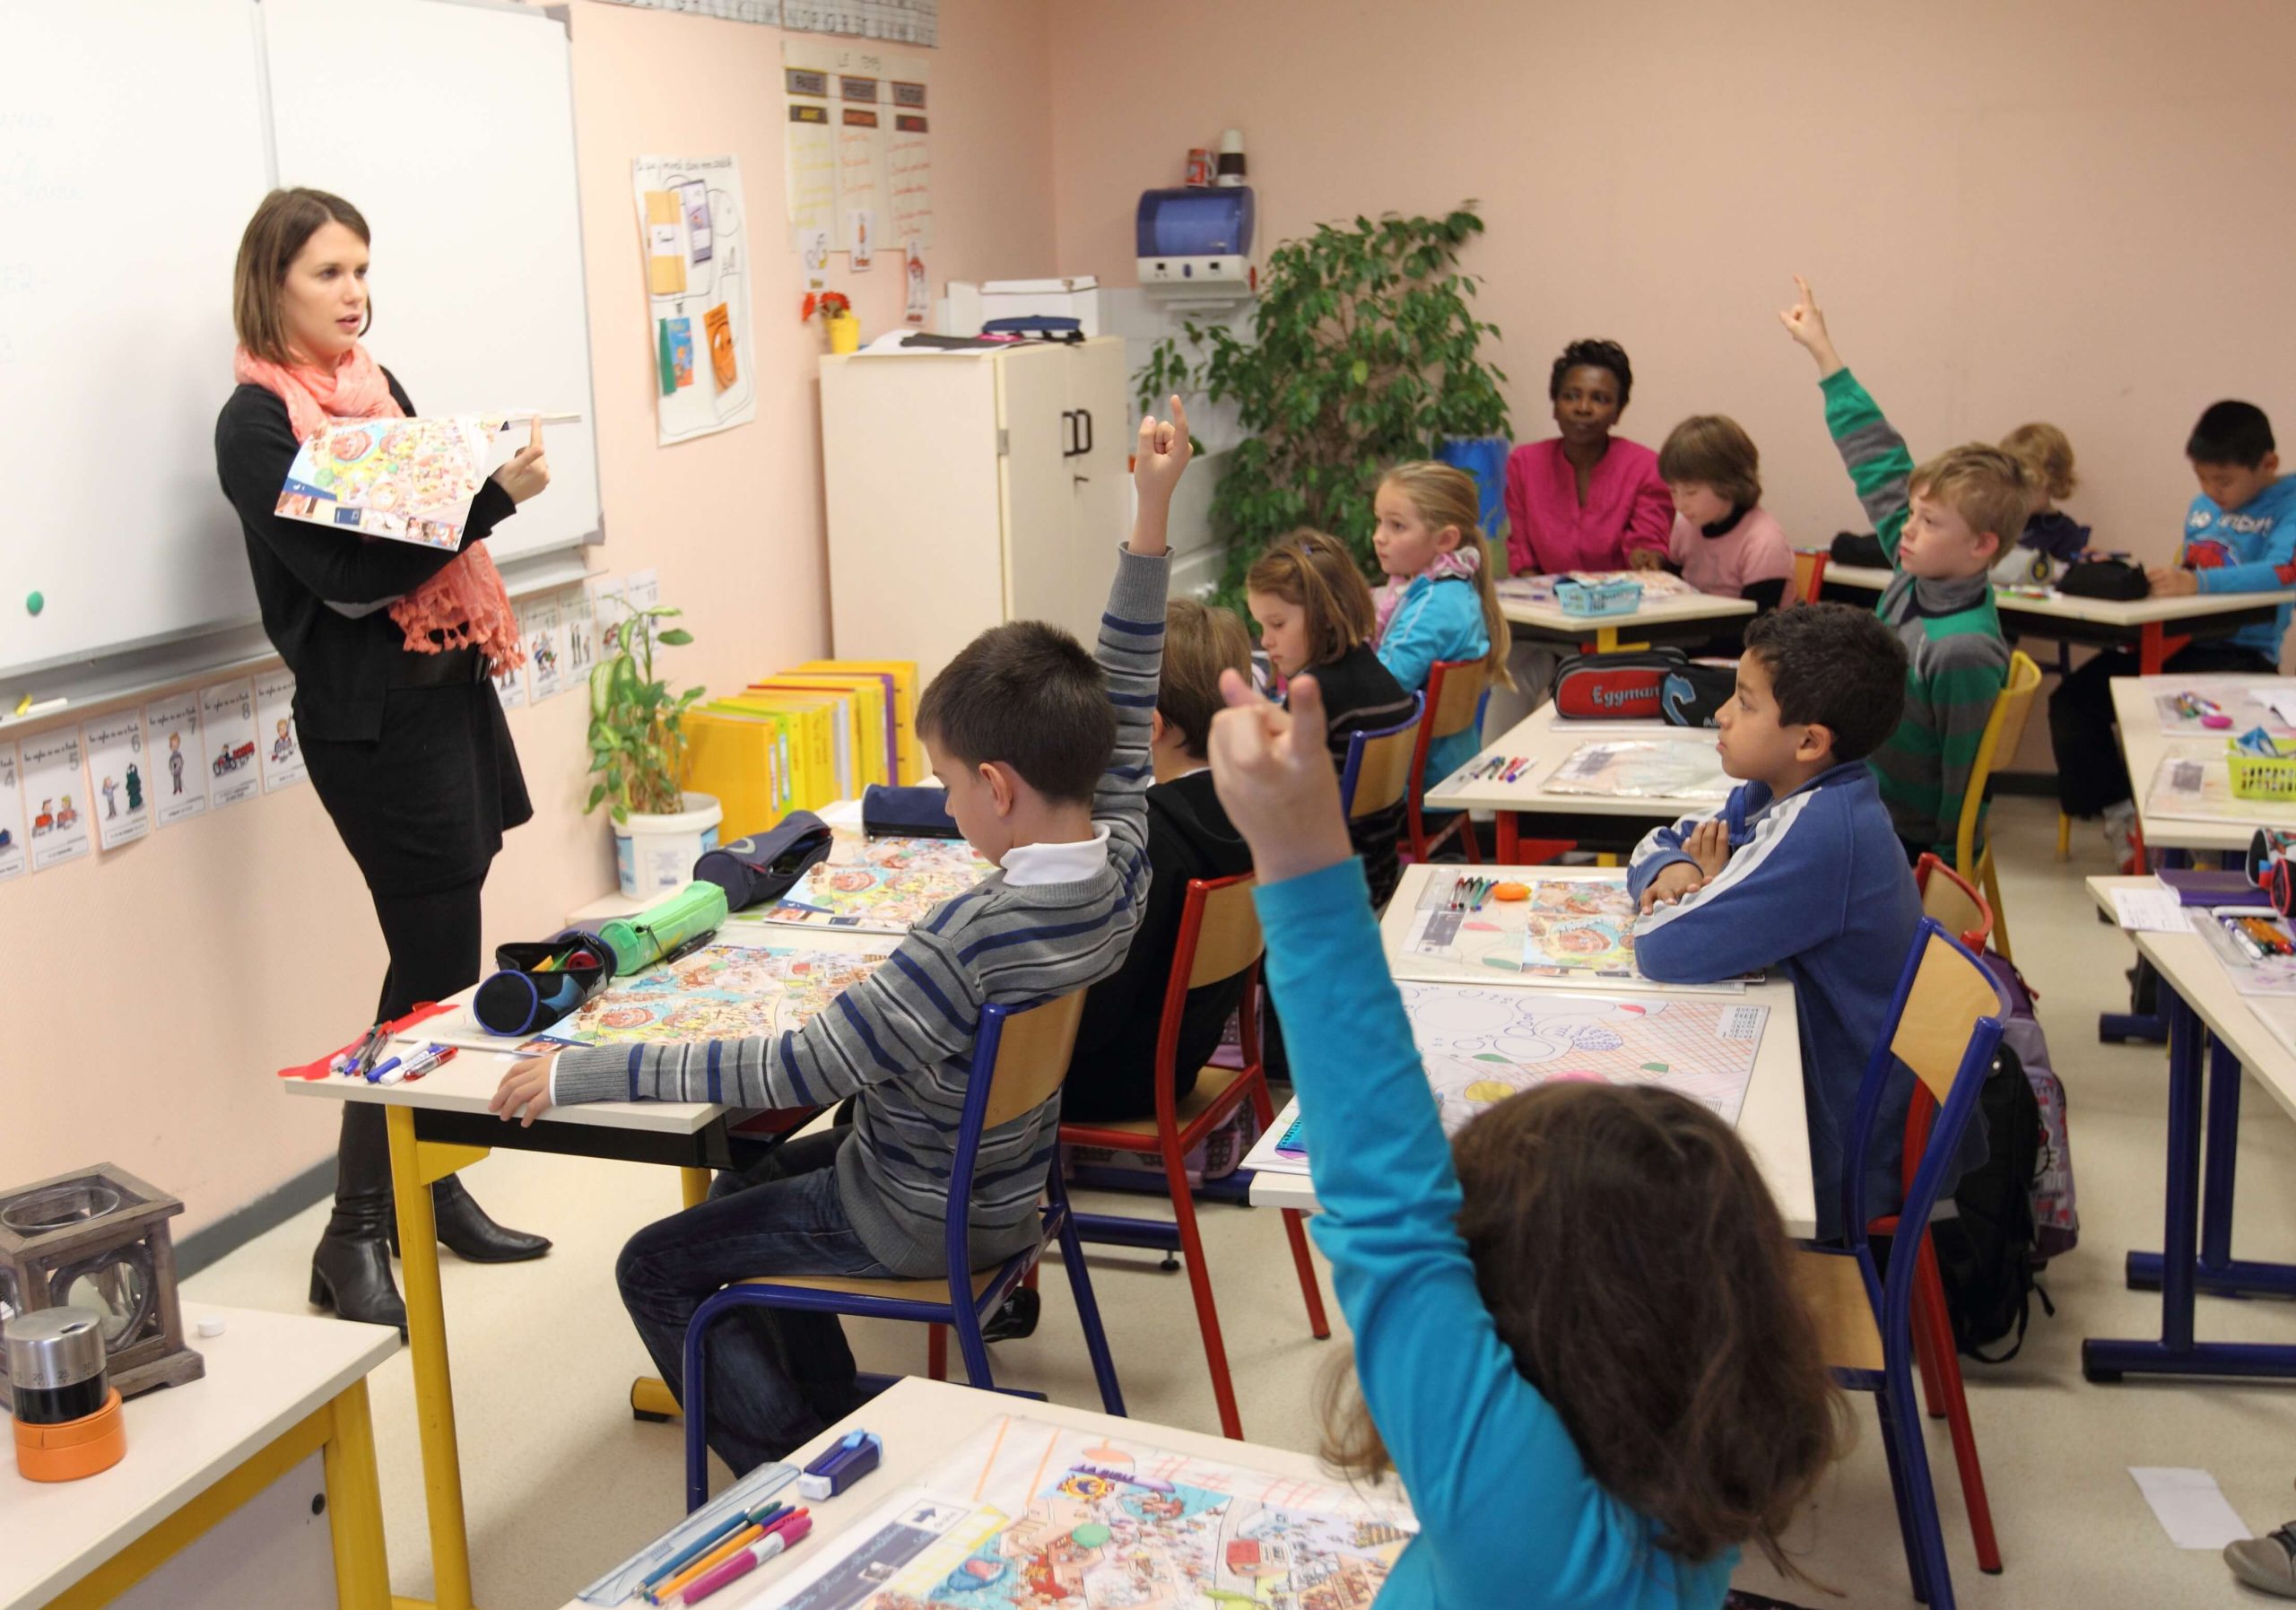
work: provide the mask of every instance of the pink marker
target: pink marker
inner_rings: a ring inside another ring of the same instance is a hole
[[[798,1514],[788,1525],[777,1527],[759,1541],[741,1550],[687,1586],[683,1594],[683,1602],[689,1606],[699,1603],[724,1587],[734,1582],[802,1539],[810,1532],[813,1523],[809,1515]]]

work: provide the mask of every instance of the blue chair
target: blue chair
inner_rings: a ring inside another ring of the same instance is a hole
[[[1344,813],[1350,822],[1403,805],[1414,773],[1417,728],[1425,710],[1425,694],[1414,692],[1412,716],[1390,728],[1352,732],[1341,779],[1341,796]]]
[[[972,1387],[995,1389],[981,1327],[1032,1268],[1045,1246],[1057,1240],[1106,1412],[1121,1417],[1126,1412],[1057,1163],[1057,1148],[1048,1129],[1047,1184],[1040,1243],[990,1268],[975,1270],[967,1214],[953,1211],[946,1216],[946,1276],[918,1279],[823,1275],[766,1276],[731,1284],[702,1303],[689,1327],[684,1345],[687,1503],[690,1512],[707,1499],[706,1344],[710,1326],[735,1306],[755,1306],[917,1322],[954,1328]],[[951,1203],[970,1201],[981,1136],[1036,1109],[1057,1093],[1067,1070],[1084,997],[1082,991],[1014,1007],[990,1003],[982,1010],[950,1179]]]
[[[1838,1385],[1874,1394],[1915,1597],[1938,1610],[1953,1610],[1954,1603],[1913,1379],[1915,1340],[1912,1312],[1922,1242],[1901,1235],[1895,1240],[1884,1279],[1870,1246],[1865,1179],[1884,1096],[1901,1061],[1939,1106],[1928,1144],[1897,1217],[1901,1224],[1927,1225],[1994,1061],[2006,1012],[1989,970],[1935,920],[1925,916],[1917,930],[1892,1005],[1890,1032],[1868,1064],[1846,1144],[1841,1210],[1847,1245],[1802,1248],[1797,1254],[1796,1282],[1821,1332],[1822,1344]]]

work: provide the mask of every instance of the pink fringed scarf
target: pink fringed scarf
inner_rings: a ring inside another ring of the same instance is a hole
[[[1480,553],[1474,549],[1437,552],[1423,574],[1438,580],[1455,577],[1473,579],[1480,568]],[[1390,578],[1374,591],[1375,613],[1374,644],[1382,640],[1394,614],[1413,578]]]
[[[404,631],[405,649],[433,654],[472,645],[483,652],[495,674],[524,662],[522,635],[503,582],[482,540],[471,544],[419,587],[390,606],[389,615]],[[256,357],[243,348],[235,352],[236,379],[268,388],[282,399],[299,443],[323,430],[329,419],[404,417],[381,370],[362,345],[354,345],[332,372],[310,366],[286,366]]]

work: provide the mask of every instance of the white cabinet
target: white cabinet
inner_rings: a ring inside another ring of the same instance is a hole
[[[914,658],[927,680],[982,629],[1011,620],[1041,619],[1064,626],[1090,647],[1095,640],[1118,547],[1128,534],[1130,416],[1123,341],[1107,337],[1072,344],[1032,344],[977,354],[830,356],[822,361],[821,395],[834,653],[840,658]]]

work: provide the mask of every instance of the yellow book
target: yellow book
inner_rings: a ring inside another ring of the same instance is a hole
[[[647,218],[649,292],[657,296],[683,294],[687,289],[687,255],[679,230],[682,214],[679,196],[673,191],[647,191],[644,196]]]
[[[836,764],[835,699],[828,695],[795,692],[763,693],[745,692],[713,701],[708,709],[732,713],[777,715],[789,724],[793,808],[812,811],[841,797]]]
[[[928,769],[915,731],[915,716],[919,692],[918,666],[916,661],[875,661],[825,659],[810,661],[798,667],[800,671],[874,674],[890,678],[888,711],[893,725],[899,782],[906,784],[922,783]]]
[[[890,722],[888,678],[870,674],[835,674],[792,671],[780,673],[751,684],[752,690],[813,690],[845,692],[854,695],[857,725],[856,734],[856,788],[892,782],[899,771],[897,739]]]
[[[687,741],[683,787],[716,796],[723,811],[720,839],[728,840],[764,831],[778,822],[785,812],[782,722],[776,717],[721,712],[705,708],[688,711],[681,721]]]
[[[774,786],[773,812],[775,822],[796,806],[798,760],[791,731],[795,724],[790,717],[778,712],[727,709],[722,701],[700,708],[691,714],[704,713],[760,723],[771,734]]]

